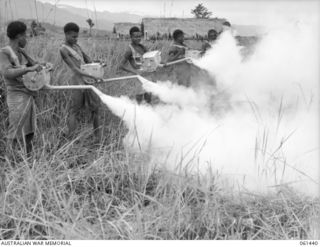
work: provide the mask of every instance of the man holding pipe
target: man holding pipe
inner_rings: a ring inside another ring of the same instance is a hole
[[[96,81],[100,79],[94,76],[90,75],[85,72],[81,70],[81,65],[84,64],[91,63],[92,62],[89,56],[85,54],[81,48],[77,43],[78,38],[80,29],[78,25],[74,23],[67,23],[64,27],[65,39],[65,43],[61,45],[60,52],[61,56],[63,60],[71,71],[72,74],[68,84],[74,85],[89,84],[85,79],[87,78],[92,79]],[[67,136],[69,137],[73,134],[77,127],[77,120],[76,118],[81,109],[85,106],[87,106],[92,114],[93,122],[93,128],[97,143],[101,140],[101,126],[99,117],[100,105],[100,99],[95,93],[90,90],[74,90],[72,93],[71,102],[67,124],[68,124],[68,131]]]
[[[203,56],[204,56],[207,51],[207,50],[211,49],[213,42],[215,42],[218,36],[218,32],[216,30],[212,29],[210,29],[207,34],[208,40],[204,41],[204,43],[202,45],[201,51],[200,55]]]
[[[120,63],[120,69],[129,73],[138,75],[142,74],[141,65],[142,67],[143,58],[143,54],[147,52],[148,51],[146,47],[145,46],[141,44],[142,33],[138,27],[134,26],[129,31],[131,42],[127,48],[124,54]],[[142,93],[144,94],[140,94],[136,95],[136,99],[138,103],[140,103],[144,100],[145,102],[150,103],[151,101],[151,97],[152,97],[150,93]]]
[[[9,45],[8,45],[0,50],[0,71],[4,78],[7,94],[6,102],[7,102],[9,113],[9,127],[7,137],[7,147],[9,150],[18,146],[22,147],[27,155],[30,156],[32,152],[32,141],[34,136],[36,120],[35,107],[35,93],[26,88],[23,83],[23,77],[26,73],[35,71],[39,72],[42,68],[40,64],[36,62],[29,56],[26,53],[23,49],[27,45],[26,34],[26,25],[20,21],[12,21],[7,28],[7,35],[9,39]]]

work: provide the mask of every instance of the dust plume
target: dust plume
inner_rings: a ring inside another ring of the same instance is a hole
[[[155,84],[146,80],[142,82],[144,89],[159,97],[163,103],[156,105],[139,105],[125,97],[118,98],[103,96],[104,103],[118,116],[123,118],[129,130],[124,142],[128,150],[148,153],[152,158],[149,166],[156,165],[177,172],[201,173],[205,177],[214,176],[217,182],[217,186],[234,190],[246,190],[264,193],[280,189],[290,189],[315,196],[319,194],[319,128],[318,61],[319,48],[318,27],[314,22],[308,23],[289,23],[282,28],[271,30],[263,36],[256,46],[253,54],[245,58],[241,54],[242,47],[238,46],[236,40],[230,32],[225,32],[202,59],[193,62],[198,66],[210,72],[217,82],[217,86],[211,88],[213,93],[208,93],[208,87],[194,89],[176,85],[170,82],[159,82]],[[231,105],[222,114],[218,114],[209,107],[219,99],[211,95],[228,94],[219,104]]]

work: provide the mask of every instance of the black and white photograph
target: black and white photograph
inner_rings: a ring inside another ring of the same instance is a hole
[[[294,246],[317,245],[320,238],[320,134],[319,130],[320,116],[319,92],[320,71],[320,2],[316,0],[119,0],[0,0],[0,246],[39,245],[94,245],[96,240],[210,240],[210,245],[231,240],[241,244],[243,240],[294,240]],[[75,240],[91,240],[82,244]]]

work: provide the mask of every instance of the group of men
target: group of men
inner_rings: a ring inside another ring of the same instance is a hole
[[[36,61],[27,54],[24,49],[27,43],[26,26],[22,21],[14,21],[9,24],[7,28],[7,35],[9,39],[9,44],[0,49],[0,72],[3,76],[6,88],[6,98],[9,114],[9,126],[7,136],[7,149],[12,150],[20,145],[29,157],[32,152],[32,141],[34,136],[36,123],[35,112],[35,99],[36,93],[27,89],[24,85],[23,80],[23,76],[30,72],[40,72],[43,68],[43,64]],[[69,23],[64,26],[65,41],[61,46],[59,52],[64,62],[68,66],[72,73],[69,84],[85,84],[85,78],[90,78],[96,80],[101,79],[84,72],[80,68],[81,64],[91,63],[91,59],[83,51],[77,42],[79,31],[79,26],[74,23]],[[100,102],[96,95],[89,91],[81,91],[75,90],[73,93],[69,111],[68,122],[68,132],[65,136],[70,136],[75,130],[77,125],[76,116],[79,111],[84,105],[88,105],[93,115],[93,119],[94,131],[97,138],[100,136],[99,127],[100,125],[98,115]]]
[[[5,83],[7,94],[6,100],[9,112],[9,125],[7,137],[7,147],[11,148],[21,144],[28,156],[32,151],[32,142],[35,130],[35,93],[27,89],[23,83],[23,75],[34,71],[39,72],[43,68],[41,64],[29,56],[24,49],[27,43],[26,34],[27,27],[22,21],[14,21],[9,24],[7,28],[7,35],[9,39],[9,44],[0,49],[0,72],[3,76]],[[71,77],[68,84],[86,84],[86,77],[97,81],[100,79],[81,70],[81,65],[93,62],[91,58],[84,52],[77,42],[79,34],[79,26],[74,23],[67,23],[64,27],[65,41],[61,46],[59,52],[64,62],[71,71]],[[96,140],[99,141],[101,137],[101,124],[99,119],[100,99],[90,90],[74,90],[71,97],[68,120],[68,132],[64,134],[68,137],[72,135],[77,126],[77,122],[76,118],[78,113],[84,106],[88,106],[93,118],[93,127]],[[131,27],[130,32],[131,42],[125,52],[120,65],[120,69],[127,72],[140,75],[143,57],[143,54],[147,52],[147,48],[141,44],[142,35],[138,27]],[[171,62],[185,57],[186,50],[188,49],[184,42],[184,34],[182,30],[175,30],[173,34],[174,43],[170,46],[165,62]],[[211,46],[211,43],[217,38],[218,34],[214,29],[208,31],[208,41],[203,44],[201,52],[202,56]],[[137,95],[137,101],[140,102],[144,100],[149,103],[152,99],[150,94]]]

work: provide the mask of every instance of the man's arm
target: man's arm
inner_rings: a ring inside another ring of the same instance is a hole
[[[20,51],[27,60],[28,61],[27,66],[30,67],[28,66],[33,66],[39,63],[37,62],[32,58],[22,49],[20,49]]]
[[[177,60],[178,60],[179,56],[182,53],[177,49],[175,48],[177,47],[170,47],[169,51],[168,52],[168,57],[166,62],[169,63],[167,62],[171,62]]]
[[[88,74],[84,72],[79,68],[76,65],[71,58],[67,50],[63,48],[59,50],[61,51],[60,52],[61,56],[64,61],[68,66],[76,75],[84,77],[87,77],[97,80],[100,78],[97,78],[94,76]]]
[[[90,57],[84,52],[83,52],[81,48],[80,47],[84,60],[84,61],[86,64],[91,63],[92,63],[92,61]]]
[[[144,53],[148,52],[148,50],[145,46],[141,44],[142,47],[144,51]]]
[[[120,63],[120,64],[119,68],[125,71],[135,74],[139,74],[139,72],[137,71],[139,68],[135,63],[133,60],[132,55],[132,51],[128,49],[125,53]],[[132,67],[128,66],[128,61]]]
[[[41,70],[41,66],[38,64],[36,64],[30,67],[20,68],[15,68],[11,63],[9,60],[9,58],[4,53],[0,52],[0,71],[6,79],[14,79],[20,77],[29,72],[35,71],[39,71]]]

